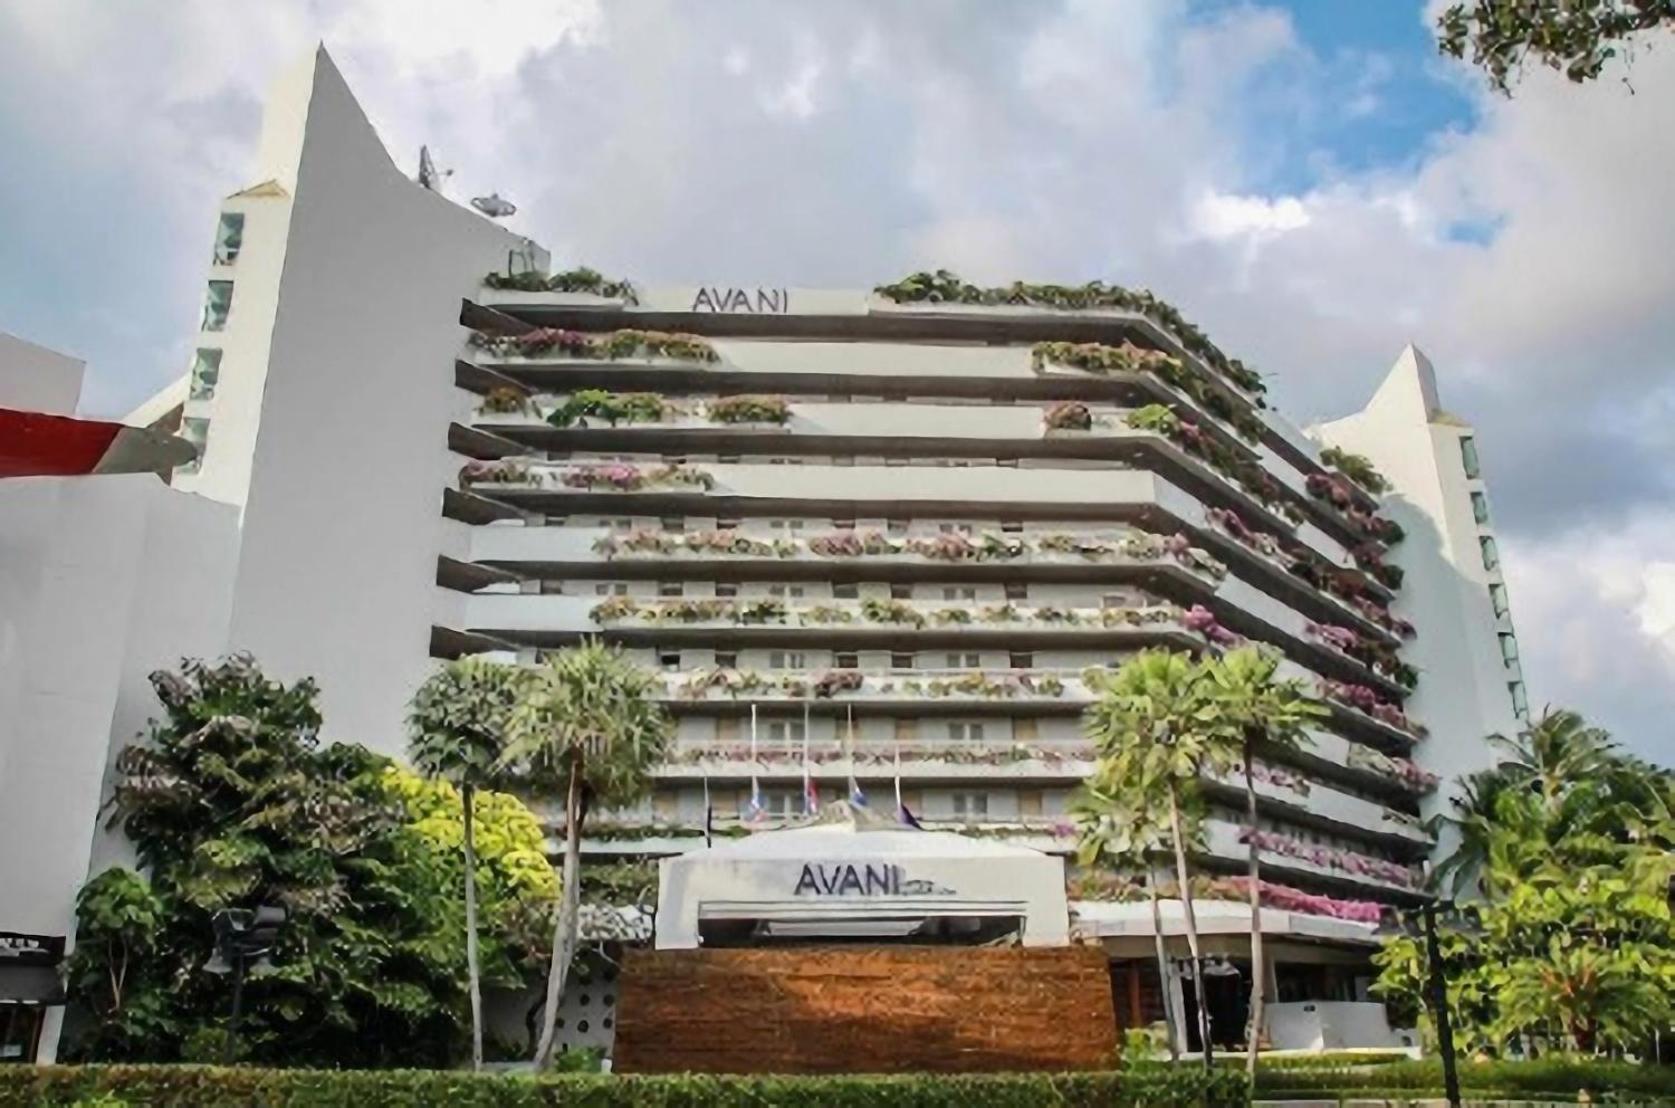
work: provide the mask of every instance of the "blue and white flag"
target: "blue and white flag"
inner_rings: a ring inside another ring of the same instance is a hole
[[[757,769],[758,765],[757,754],[757,707],[753,702],[751,706],[750,727],[751,793],[743,816],[747,823],[758,823],[765,815],[765,811]]]

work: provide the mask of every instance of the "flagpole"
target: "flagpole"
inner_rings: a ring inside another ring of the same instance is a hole
[[[750,750],[751,772],[751,794],[747,810],[749,820],[756,821],[763,815],[758,770],[758,718],[757,704],[753,702],[750,707]]]
[[[802,757],[803,765],[804,793],[805,814],[814,815],[818,810],[817,796],[812,778],[810,755],[811,706],[809,701],[805,700],[804,709],[804,727]]]

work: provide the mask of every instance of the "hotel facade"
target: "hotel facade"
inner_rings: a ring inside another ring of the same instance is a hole
[[[1485,735],[1519,729],[1527,703],[1472,428],[1440,407],[1433,367],[1408,346],[1363,412],[1312,428],[1295,427],[1265,401],[1262,380],[1160,302],[1115,287],[977,289],[940,274],[854,291],[743,287],[650,288],[553,266],[545,250],[414,182],[393,163],[323,50],[282,80],[267,111],[258,173],[222,206],[192,370],[147,412],[200,447],[172,485],[238,511],[230,599],[217,592],[228,649],[251,650],[274,676],[318,679],[328,734],[401,755],[406,700],[440,659],[484,651],[526,662],[590,636],[617,644],[659,677],[679,733],[647,803],[595,818],[588,862],[630,867],[703,847],[705,838],[782,825],[858,786],[876,812],[904,804],[926,825],[1071,854],[1069,802],[1092,761],[1079,716],[1091,699],[1085,674],[1150,646],[1201,652],[1264,643],[1331,708],[1302,751],[1262,751],[1256,769],[1273,1012],[1268,1032],[1275,1045],[1393,1042],[1368,994],[1369,905],[1414,903],[1437,844],[1425,820],[1445,809],[1458,777],[1492,763]],[[1160,987],[1148,909],[1110,881],[1071,872],[1071,932],[1110,951],[1120,1022],[1150,1022],[1161,1010]],[[1211,878],[1243,873],[1247,844],[1242,780],[1208,780],[1200,870]],[[1231,982],[1248,973],[1248,912],[1221,886],[1199,906],[1206,947]],[[601,903],[593,914],[602,938],[643,939],[649,911]],[[609,1014],[568,997],[570,1042],[609,1042]],[[1218,1027],[1238,1038],[1235,987],[1207,993]],[[1178,902],[1163,917],[1172,952],[1182,952]]]

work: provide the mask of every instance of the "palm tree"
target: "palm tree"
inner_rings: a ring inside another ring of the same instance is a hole
[[[1170,833],[1167,821],[1159,817],[1157,804],[1147,802],[1161,791],[1151,783],[1111,777],[1097,769],[1071,802],[1079,830],[1078,863],[1086,869],[1109,863],[1124,869],[1137,869],[1144,872],[1154,931],[1154,949],[1171,1061],[1179,1061],[1179,1047],[1176,1036],[1181,1029],[1174,1013],[1156,875],[1151,861],[1165,850]]]
[[[1247,645],[1204,663],[1211,694],[1221,708],[1220,721],[1241,751],[1246,800],[1248,852],[1248,894],[1251,913],[1251,955],[1252,975],[1247,1038],[1247,1071],[1254,1079],[1265,1006],[1264,944],[1261,914],[1257,798],[1253,769],[1255,747],[1260,743],[1268,749],[1297,750],[1312,742],[1305,728],[1310,721],[1326,714],[1326,708],[1311,697],[1300,680],[1275,678],[1280,658],[1271,651]]]
[[[595,807],[618,807],[635,802],[650,790],[650,769],[662,760],[674,728],[669,716],[651,696],[658,686],[657,677],[629,662],[619,651],[594,641],[556,652],[545,665],[531,672],[512,716],[510,739],[502,761],[515,767],[537,789],[564,797],[565,838],[560,909],[555,923],[542,1030],[533,1058],[537,1071],[550,1065],[554,1045],[557,1011],[577,945],[581,831],[588,812]]]
[[[524,675],[519,667],[468,657],[450,662],[420,685],[411,702],[408,719],[410,759],[415,769],[427,778],[447,780],[458,788],[462,806],[467,965],[472,1026],[472,1058],[474,1071],[480,1071],[483,1063],[483,1028],[478,938],[474,811],[476,790],[493,784],[505,747],[508,725]]]
[[[1091,673],[1088,681],[1098,696],[1084,717],[1086,732],[1095,745],[1105,779],[1148,783],[1167,800],[1170,832],[1191,959],[1200,1035],[1206,1066],[1212,1057],[1208,1015],[1202,981],[1202,957],[1187,858],[1187,836],[1183,813],[1188,801],[1196,795],[1200,775],[1230,770],[1234,758],[1203,668],[1188,654],[1148,649],[1129,658],[1114,674]]]

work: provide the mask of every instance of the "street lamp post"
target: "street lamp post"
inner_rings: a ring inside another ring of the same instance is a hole
[[[263,958],[276,944],[280,929],[288,917],[285,908],[265,905],[254,909],[226,909],[216,912],[212,918],[216,953],[206,968],[217,973],[231,972],[233,976],[232,1012],[223,1046],[222,1061],[225,1066],[232,1063],[235,1043],[242,1014],[244,980],[251,960]]]
[[[1429,989],[1443,1071],[1445,1096],[1451,1108],[1460,1108],[1461,1099],[1440,945],[1436,928],[1436,903],[1428,900],[1422,908],[1423,925],[1427,954]]]

